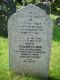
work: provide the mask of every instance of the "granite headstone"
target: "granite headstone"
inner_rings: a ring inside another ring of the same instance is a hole
[[[35,75],[39,75],[44,78],[48,78],[49,60],[50,61],[51,45],[52,38],[53,28],[53,22],[43,9],[40,8],[32,4],[31,4],[27,6],[18,10],[18,11],[9,18],[8,24],[8,28],[9,42],[9,59],[10,69],[17,73],[31,74]]]

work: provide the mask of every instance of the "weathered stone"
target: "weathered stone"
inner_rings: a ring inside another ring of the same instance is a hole
[[[39,75],[44,78],[48,78],[48,72],[50,57],[51,42],[52,38],[53,28],[53,23],[51,19],[49,17],[44,10],[34,5],[31,4],[23,8],[18,10],[16,13],[17,14],[12,15],[9,20],[8,23],[9,40],[9,55],[10,69],[18,73],[32,74]]]

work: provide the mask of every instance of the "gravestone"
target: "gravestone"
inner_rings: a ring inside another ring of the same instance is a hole
[[[53,23],[49,16],[48,16],[44,10],[32,4],[31,4],[27,6],[18,10],[15,14],[10,17],[8,23],[8,27],[9,43],[9,59],[10,69],[17,73],[19,73],[38,75],[42,77],[47,79],[48,77],[48,72],[50,57],[51,43],[52,39],[53,27]]]

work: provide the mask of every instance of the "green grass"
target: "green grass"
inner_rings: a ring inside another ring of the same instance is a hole
[[[8,39],[6,38],[0,37],[0,80],[40,80],[39,77],[33,76],[26,76],[23,74],[24,75],[19,75],[19,76],[13,73],[13,75],[9,70],[9,62],[8,49]],[[49,76],[52,77],[51,80],[60,80],[60,27],[55,25],[54,27],[53,38],[51,52],[51,56],[49,70]]]
[[[9,67],[8,64],[9,66],[8,61],[8,43],[7,45],[8,40],[5,38],[0,37],[0,80],[8,80],[9,74],[8,69]]]
[[[19,75],[19,76],[15,74],[10,72],[9,69],[9,62],[8,49],[8,39],[6,38],[0,37],[0,80],[38,80],[39,78],[40,77],[32,76],[26,76],[23,74],[24,75]]]
[[[52,43],[51,54],[50,67],[49,72],[50,76],[60,80],[60,27],[58,26],[54,26],[53,39]]]

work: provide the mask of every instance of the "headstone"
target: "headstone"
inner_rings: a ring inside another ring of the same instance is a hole
[[[16,13],[17,14],[12,15],[9,20],[8,22],[8,26],[9,42],[9,59],[10,69],[17,73],[21,73],[28,74],[38,75],[42,77],[47,79],[48,77],[48,72],[50,57],[51,44],[53,29],[53,23],[49,16],[48,16],[44,10],[32,4],[29,5],[23,8],[18,10]]]

